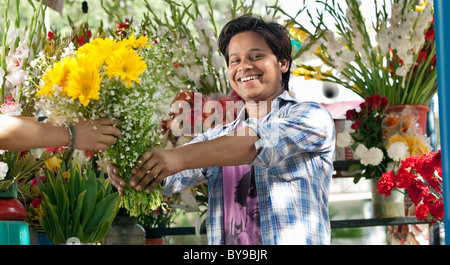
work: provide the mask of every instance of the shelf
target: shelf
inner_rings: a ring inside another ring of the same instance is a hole
[[[403,225],[412,224],[431,224],[430,222],[424,221],[419,220],[414,217],[400,217],[396,218],[384,218],[364,219],[342,220],[331,220],[331,229],[344,228],[362,227],[375,226]],[[195,227],[176,227],[172,228],[164,228],[152,229],[152,234],[156,236],[173,235],[195,235]],[[204,228],[201,232],[201,234],[206,234],[206,230]],[[147,236],[150,232],[146,230]]]
[[[364,219],[342,220],[331,220],[331,228],[347,228],[358,227],[379,226],[402,225],[413,224],[431,224],[430,222],[419,220],[414,217],[398,217],[396,218],[382,218]]]
[[[333,166],[335,171],[344,171],[348,170],[349,167],[354,164],[358,164],[361,162],[358,160],[344,160],[340,161],[335,161],[333,162]]]

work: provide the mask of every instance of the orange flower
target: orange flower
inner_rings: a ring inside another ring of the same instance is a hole
[[[385,122],[386,126],[390,129],[394,127],[398,124],[400,120],[398,118],[397,119],[395,114],[393,114],[391,115],[387,117],[386,116]]]
[[[406,133],[409,129],[410,128],[414,125],[414,122],[412,116],[408,114],[404,114],[402,118],[402,126],[401,131],[402,133]]]

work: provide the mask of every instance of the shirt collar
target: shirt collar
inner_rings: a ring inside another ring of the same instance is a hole
[[[288,91],[284,90],[283,93],[278,96],[272,103],[272,111],[274,102],[278,102],[279,105],[277,106],[282,106],[284,101],[291,101],[296,102],[296,100]],[[240,112],[238,115],[236,120],[229,125],[233,127],[234,129],[241,121],[245,121],[245,111],[246,113],[245,105],[244,107]]]

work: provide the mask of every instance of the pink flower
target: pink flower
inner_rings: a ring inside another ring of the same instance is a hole
[[[22,108],[20,103],[16,102],[13,101],[11,96],[7,97],[5,97],[5,103],[1,105],[0,110],[2,114],[12,116],[20,116],[22,112]]]

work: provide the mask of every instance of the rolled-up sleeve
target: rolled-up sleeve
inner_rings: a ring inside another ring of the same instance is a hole
[[[192,187],[203,182],[207,181],[209,177],[214,175],[218,173],[219,169],[218,167],[206,167],[208,168],[203,168],[184,170],[178,173],[168,177],[164,179],[161,184],[163,188],[163,194],[168,195],[180,192],[189,187]],[[220,135],[224,131],[218,127],[215,127],[215,129],[210,130],[197,136],[193,140],[185,145],[206,141],[215,138]]]
[[[272,166],[276,165],[288,157],[300,152],[316,152],[327,151],[334,140],[334,124],[330,114],[325,108],[318,103],[314,102],[301,102],[284,111],[275,112],[279,117],[272,117],[266,121],[261,122],[257,119],[247,119],[246,126],[251,128],[258,134],[259,139],[255,144],[255,148],[259,153],[251,164],[257,166]]]

